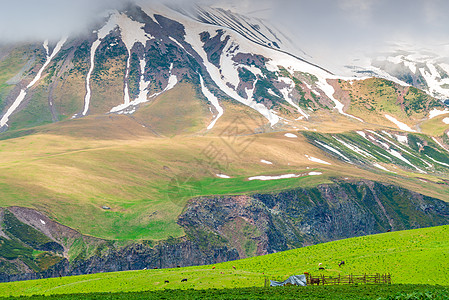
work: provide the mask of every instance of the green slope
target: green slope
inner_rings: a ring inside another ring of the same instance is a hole
[[[59,294],[107,292],[130,292],[171,289],[245,288],[243,287],[263,286],[265,277],[278,280],[285,279],[290,275],[307,272],[317,275],[318,263],[322,263],[328,270],[320,272],[327,275],[350,274],[392,273],[393,284],[432,284],[449,285],[449,241],[446,237],[449,233],[449,226],[436,227],[390,233],[349,239],[248,259],[209,266],[109,273],[0,284],[0,296],[12,296],[42,294],[46,295]],[[340,269],[337,263],[343,259],[347,263]],[[181,283],[182,278],[188,278],[187,282]],[[171,283],[163,283],[166,279]]]

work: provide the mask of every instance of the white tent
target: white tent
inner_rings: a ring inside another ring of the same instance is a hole
[[[305,286],[307,285],[306,276],[304,275],[292,275],[286,280],[282,282],[278,282],[276,281],[270,280],[270,286],[283,286],[287,284],[290,284],[300,286]]]

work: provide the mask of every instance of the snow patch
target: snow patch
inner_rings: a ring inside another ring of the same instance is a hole
[[[331,163],[325,161],[308,155],[305,155],[305,157],[309,158],[307,159],[313,162],[315,162],[327,165],[331,165]]]
[[[373,166],[387,172],[393,172],[389,170],[381,165],[377,163],[374,163]]]
[[[268,165],[272,165],[273,163],[269,161],[263,159],[261,160],[260,161],[260,162]]]
[[[443,121],[444,124],[449,124],[449,118],[447,117],[448,118],[444,118]]]
[[[357,131],[355,132],[364,138],[367,139],[367,136],[365,132],[361,131]]]
[[[46,222],[41,219],[40,218],[40,222],[44,225],[46,225]]]
[[[248,180],[252,181],[255,180],[267,181],[268,180],[276,180],[281,179],[296,178],[304,176],[300,174],[299,175],[295,174],[284,174],[286,175],[272,176],[257,176],[248,178]]]
[[[308,175],[311,176],[318,176],[324,174],[321,172],[309,172]]]
[[[216,174],[217,177],[224,179],[230,179],[231,177],[227,175],[223,174]]]
[[[387,114],[385,114],[384,117],[396,125],[399,129],[410,132],[415,132],[417,131],[413,130],[407,125],[399,121],[393,117]]]
[[[449,110],[443,110],[433,109],[433,110],[429,112],[429,119],[432,119],[438,116],[446,114],[449,114]]]
[[[398,140],[398,142],[408,145],[408,138],[405,134],[404,136],[402,135],[395,135],[397,140]]]
[[[283,135],[286,137],[291,138],[298,138],[298,136],[294,134],[290,133],[287,133]]]

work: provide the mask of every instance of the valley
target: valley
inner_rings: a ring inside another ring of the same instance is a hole
[[[0,46],[0,282],[143,269],[193,267],[178,272],[203,272],[203,265],[222,263],[225,265],[263,260],[265,255],[282,256],[290,250],[306,253],[309,248],[329,250],[327,242],[358,237],[357,241],[368,241],[369,236],[393,231],[419,229],[429,233],[434,226],[449,225],[449,109],[441,97],[421,84],[405,83],[398,76],[340,77],[290,51],[289,39],[260,23],[240,15],[214,8],[197,8],[196,14],[162,5],[128,5],[120,10],[112,10],[82,36],[68,36],[57,41]],[[386,251],[370,263],[364,259],[357,270],[377,271],[372,268],[381,260],[391,262]],[[261,261],[257,263],[259,271],[247,269],[236,275],[256,279],[268,264]],[[398,275],[398,283],[448,284],[446,279],[436,282],[413,281],[409,275]],[[269,276],[279,276],[296,270],[276,268]],[[222,287],[233,287],[236,281],[230,277]],[[435,227],[440,239],[446,227]],[[426,255],[444,255],[433,248]],[[398,267],[383,269],[401,274]],[[400,241],[402,233],[390,234]],[[75,288],[64,292],[81,292]]]

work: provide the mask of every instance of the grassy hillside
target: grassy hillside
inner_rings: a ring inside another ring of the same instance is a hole
[[[49,295],[56,294],[106,292],[129,292],[171,289],[181,289],[238,288],[263,286],[265,278],[282,280],[293,274],[308,272],[312,274],[341,275],[350,274],[391,273],[393,284],[432,284],[449,285],[449,275],[446,271],[449,267],[449,241],[446,237],[449,233],[449,226],[438,227],[389,233],[349,239],[263,256],[209,266],[169,269],[149,270],[99,274],[0,284],[0,296],[13,296],[39,294]],[[318,263],[322,263],[327,271],[318,271]],[[342,259],[347,263],[339,269],[338,264]],[[189,279],[181,284],[182,278]],[[170,283],[164,283],[166,279]]]
[[[195,196],[235,194],[274,191],[288,188],[313,186],[328,182],[331,177],[363,178],[383,182],[390,182],[421,193],[441,199],[448,199],[448,190],[441,180],[442,175],[418,174],[402,170],[397,174],[365,169],[343,162],[312,145],[301,134],[296,132],[297,138],[288,138],[281,132],[254,135],[228,136],[222,133],[228,128],[222,123],[223,130],[217,133],[198,136],[179,135],[168,138],[159,138],[149,127],[143,127],[138,120],[128,116],[104,116],[61,122],[55,129],[54,125],[38,128],[36,134],[0,141],[0,206],[24,206],[38,209],[63,224],[77,229],[82,233],[110,239],[163,239],[170,236],[177,237],[184,235],[176,220],[187,200]],[[297,178],[269,181],[248,181],[249,177],[261,175],[306,174],[311,171],[322,172],[321,176],[305,176]],[[308,160],[306,154],[331,163],[326,165]],[[227,174],[231,179],[219,179],[216,174]],[[262,163],[261,160],[270,161],[271,165]],[[104,210],[101,206],[108,206],[112,210]],[[236,120],[228,119],[231,124]]]

